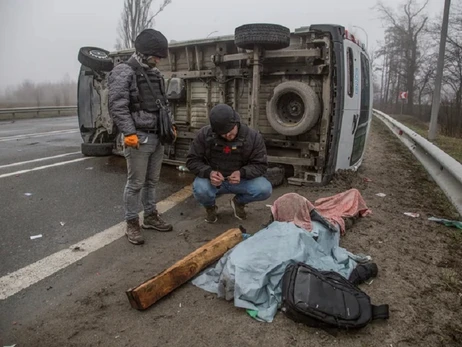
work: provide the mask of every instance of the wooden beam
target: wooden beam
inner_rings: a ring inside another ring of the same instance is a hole
[[[202,270],[223,256],[227,251],[235,246],[244,239],[240,229],[236,228],[229,230],[212,240],[159,274],[136,287],[129,289],[126,293],[132,307],[140,310],[144,310],[183,284],[188,281]]]

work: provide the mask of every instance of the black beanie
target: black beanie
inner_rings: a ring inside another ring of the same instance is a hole
[[[218,104],[211,109],[210,114],[210,123],[213,131],[218,134],[222,135],[226,134],[232,130],[236,124],[240,123],[240,118],[238,114],[228,105],[224,104]]]
[[[145,29],[136,37],[135,42],[135,49],[144,55],[149,56],[156,56],[162,58],[166,58],[168,55],[168,42],[165,36],[159,31],[152,29]]]

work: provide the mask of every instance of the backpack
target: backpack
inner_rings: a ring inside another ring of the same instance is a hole
[[[369,296],[338,273],[331,271],[320,271],[304,263],[288,264],[284,273],[282,281],[282,303],[281,310],[287,317],[297,322],[313,327],[336,327],[346,329],[351,329],[364,327],[374,319],[389,319],[389,305],[372,306]]]
[[[172,119],[171,111],[167,106],[168,100],[165,93],[165,86],[163,78],[160,78],[160,89],[163,96],[164,100],[157,99],[156,103],[159,109],[158,120],[157,122],[158,132],[157,134],[162,145],[169,144],[169,145],[173,144],[176,140],[176,131],[173,124]],[[137,80],[138,85],[138,73],[143,73],[147,76],[148,75],[144,68],[138,64],[131,64],[130,60],[125,63],[130,66],[136,73],[135,77]],[[148,77],[146,77],[146,81],[150,90],[154,96],[156,93],[152,84]]]

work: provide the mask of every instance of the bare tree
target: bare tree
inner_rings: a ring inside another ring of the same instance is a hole
[[[163,0],[157,11],[153,14],[150,9],[151,8],[152,0],[124,0],[124,6],[119,23],[118,32],[118,37],[115,48],[119,50],[122,49],[133,48],[135,40],[137,36],[142,30],[153,27],[154,22],[154,18],[166,8],[173,0]]]
[[[429,1],[427,0],[421,5],[415,0],[406,0],[403,4],[401,9],[397,13],[379,1],[376,8],[387,27],[386,32],[389,38],[387,47],[383,47],[386,52],[392,51],[394,56],[389,58],[389,72],[394,74],[392,84],[395,88],[405,87],[408,92],[407,114],[414,114],[414,100],[416,85],[416,77],[420,67],[421,61],[421,55],[420,44],[429,18],[423,13]],[[397,102],[397,90],[394,90],[396,99]]]

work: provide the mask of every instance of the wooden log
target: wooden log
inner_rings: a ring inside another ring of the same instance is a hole
[[[205,268],[220,258],[230,249],[243,240],[241,229],[235,228],[227,231],[199,248],[195,251],[173,265],[152,278],[137,286],[126,291],[129,300],[132,307],[141,310],[146,309],[166,295],[189,280]]]

